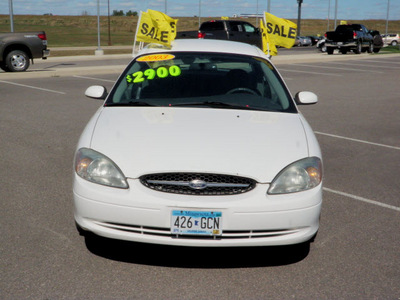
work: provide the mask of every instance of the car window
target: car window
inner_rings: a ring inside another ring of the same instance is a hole
[[[243,23],[243,25],[245,32],[247,32],[252,33],[256,31],[256,28],[250,24],[246,23]]]
[[[201,31],[206,31],[221,30],[225,30],[223,22],[215,22],[212,21],[203,23],[202,24],[200,28]]]
[[[242,26],[239,22],[230,22],[230,30],[233,31],[237,32],[241,32],[243,31]]]
[[[139,106],[174,106],[207,107],[232,109],[262,110],[285,112],[297,112],[296,108],[287,89],[274,68],[267,60],[241,55],[206,53],[171,52],[171,53],[150,54],[139,57],[131,63],[114,87],[106,101],[106,106],[134,105]]]

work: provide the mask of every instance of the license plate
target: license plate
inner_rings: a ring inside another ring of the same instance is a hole
[[[337,45],[343,45],[343,42],[338,42]]]
[[[200,235],[215,236],[222,235],[222,212],[204,211],[195,211],[177,210],[173,210],[171,218],[171,233],[179,235]]]

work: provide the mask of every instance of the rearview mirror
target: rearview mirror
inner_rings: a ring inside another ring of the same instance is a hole
[[[85,92],[85,96],[96,99],[104,100],[107,96],[108,94],[107,89],[103,86],[96,85],[88,87]]]
[[[304,91],[300,92],[298,92],[295,96],[295,102],[299,105],[306,105],[315,104],[318,102],[318,98],[317,95],[312,92]]]

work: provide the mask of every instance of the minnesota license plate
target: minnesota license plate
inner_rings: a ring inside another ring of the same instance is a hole
[[[215,236],[222,235],[222,212],[204,211],[195,211],[177,210],[173,210],[171,218],[171,233],[179,235],[202,235]]]

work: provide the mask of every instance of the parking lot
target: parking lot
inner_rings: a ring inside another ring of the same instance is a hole
[[[90,85],[99,84],[111,88],[122,65],[128,62],[128,58],[95,60],[97,62],[57,60],[36,64],[25,75],[0,73],[0,225],[2,233],[0,239],[0,299],[272,299],[400,299],[400,139],[400,55],[346,55],[335,61],[326,55],[318,54],[319,59],[299,60],[273,59],[292,93],[303,90],[311,91],[319,95],[318,105],[299,107],[316,133],[322,149],[324,160],[324,200],[319,234],[309,249],[295,247],[222,249],[199,249],[144,245],[100,239],[87,241],[76,232],[73,218],[72,195],[72,164],[75,147],[82,130],[91,116],[102,103],[84,96],[85,89]],[[68,72],[54,71],[68,68]]]

